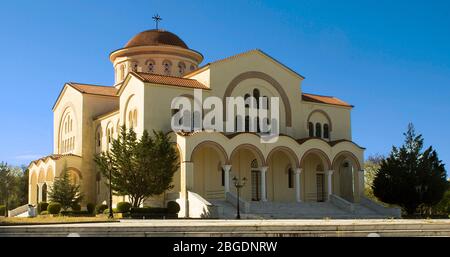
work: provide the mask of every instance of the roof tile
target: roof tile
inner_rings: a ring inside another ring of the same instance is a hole
[[[166,76],[154,74],[138,72],[133,73],[135,74],[142,80],[147,83],[151,83],[158,84],[175,86],[191,88],[198,89],[205,89],[209,90],[211,88],[209,88],[205,85],[194,79],[181,78],[179,77]]]
[[[311,94],[303,93],[302,95],[302,99],[303,101],[319,103],[335,105],[349,107],[353,107],[353,106],[342,100],[332,96],[326,96]]]
[[[82,93],[89,94],[99,95],[110,96],[117,96],[117,90],[115,87],[107,86],[92,85],[88,84],[83,84],[72,82],[68,83],[70,85],[74,88]]]

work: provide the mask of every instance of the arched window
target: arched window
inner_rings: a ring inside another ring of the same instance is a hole
[[[267,110],[269,109],[269,105],[268,98],[267,96],[263,96],[262,101],[262,109],[266,109]]]
[[[221,168],[221,185],[224,186],[225,186],[225,172],[223,168]]]
[[[248,93],[244,95],[245,108],[246,106],[248,108],[249,107],[249,103],[247,103],[247,99],[250,98],[250,93],[249,95]]]
[[[321,136],[322,138],[322,132],[321,125],[320,123],[316,123],[316,129],[315,127],[316,131],[315,136],[320,138]]]
[[[259,107],[259,102],[260,92],[259,90],[255,88],[253,91],[253,97],[254,97],[256,101],[256,105],[258,109]]]
[[[195,70],[195,66],[193,65],[191,65],[190,68],[191,71]]]
[[[98,131],[96,137],[97,147],[101,147],[101,133],[102,132]]]
[[[132,62],[131,69],[133,72],[137,72],[138,70],[138,62]]]
[[[73,127],[74,126],[73,121],[72,114],[69,110],[68,112],[64,113],[62,117],[61,127],[59,137],[59,153],[64,154],[62,153],[67,153],[73,151],[75,147],[75,133]],[[76,129],[76,125],[75,123],[75,127]]]
[[[133,112],[133,127],[137,127],[137,111],[136,108]]]
[[[250,123],[249,125],[250,121],[248,114],[246,117],[245,115],[245,132],[249,132],[250,130]]]
[[[170,75],[171,73],[171,65],[170,61],[166,60],[164,62],[163,60],[164,74],[166,75]]]
[[[294,174],[293,169],[290,167],[289,166],[288,173],[288,188],[293,188],[294,186],[294,178],[293,180]]]
[[[179,62],[178,65],[178,69],[179,75],[183,75],[186,69],[186,66],[184,62]]]
[[[310,122],[308,123],[309,137],[314,137],[314,126],[312,122]]]
[[[101,181],[101,173],[97,173],[96,176],[96,181],[97,193],[99,196],[100,192],[101,187],[100,189]]]
[[[155,66],[155,62],[152,60],[148,60],[146,63],[148,72],[150,73],[154,73]]]
[[[329,132],[329,126],[328,124],[324,124],[323,129],[323,137],[327,139],[331,138],[330,137]]]

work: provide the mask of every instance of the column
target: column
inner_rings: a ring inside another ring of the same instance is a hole
[[[192,189],[193,189],[193,163],[191,162],[182,162],[181,165],[180,192],[180,199],[182,200],[183,206],[179,206],[181,207],[180,216],[187,217],[189,217],[189,208],[188,191]]]
[[[231,165],[223,165],[222,167],[224,171],[224,187],[225,197],[227,192],[230,192],[230,177]]]
[[[332,170],[328,170],[327,175],[327,190],[328,200],[330,200],[330,196],[332,193],[332,176],[334,171]]]
[[[356,186],[355,193],[354,201],[356,202],[360,202],[361,196],[365,195],[364,194],[364,170],[358,170],[358,175],[357,179],[358,183]]]
[[[295,182],[296,196],[296,200],[297,202],[301,202],[301,175],[302,169],[300,168],[296,168],[295,171]]]
[[[38,194],[37,198],[38,200],[37,204],[41,202],[42,202],[42,192],[43,184],[45,183],[37,183],[38,187]]]
[[[263,201],[267,201],[266,192],[266,173],[268,169],[268,167],[266,166],[260,168],[261,180],[261,200]]]

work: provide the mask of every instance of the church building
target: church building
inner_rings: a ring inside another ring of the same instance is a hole
[[[240,205],[242,213],[250,218],[367,217],[392,216],[389,209],[378,205],[364,197],[364,148],[352,141],[351,119],[352,105],[336,97],[303,92],[302,84],[304,77],[261,50],[252,50],[202,65],[203,54],[191,48],[175,34],[162,29],[152,29],[137,34],[122,47],[109,55],[114,71],[114,85],[99,85],[69,82],[64,85],[53,107],[53,153],[29,163],[29,204],[35,204],[48,200],[47,193],[56,177],[66,167],[73,182],[79,184],[84,197],[82,205],[106,203],[109,198],[106,178],[101,175],[94,161],[95,154],[110,150],[112,139],[117,138],[122,125],[134,129],[138,136],[145,131],[160,130],[169,133],[179,152],[180,167],[173,177],[174,188],[162,195],[145,200],[145,206],[163,206],[169,201],[176,201],[181,205],[180,217],[233,218],[237,204],[237,193],[233,178],[247,179],[240,191]],[[178,96],[184,96],[194,101],[194,89],[201,90],[203,97],[215,96],[224,100],[233,96],[279,97],[279,139],[273,143],[262,143],[260,134],[248,131],[231,133],[223,132],[200,131],[192,133],[178,133],[171,130],[171,100]],[[120,196],[114,196],[114,205],[128,198]]]

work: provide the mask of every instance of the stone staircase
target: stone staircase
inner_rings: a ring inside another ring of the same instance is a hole
[[[331,202],[310,202],[294,203],[272,202],[251,202],[249,212],[245,213],[241,209],[241,218],[244,219],[322,219],[326,218],[335,219],[342,219],[369,218],[371,219],[388,218],[388,215],[382,214],[361,204],[352,204],[353,207],[351,211],[337,206]],[[236,215],[236,210],[235,206],[225,200],[210,200],[211,203],[222,208],[218,218],[223,219],[234,219]]]

